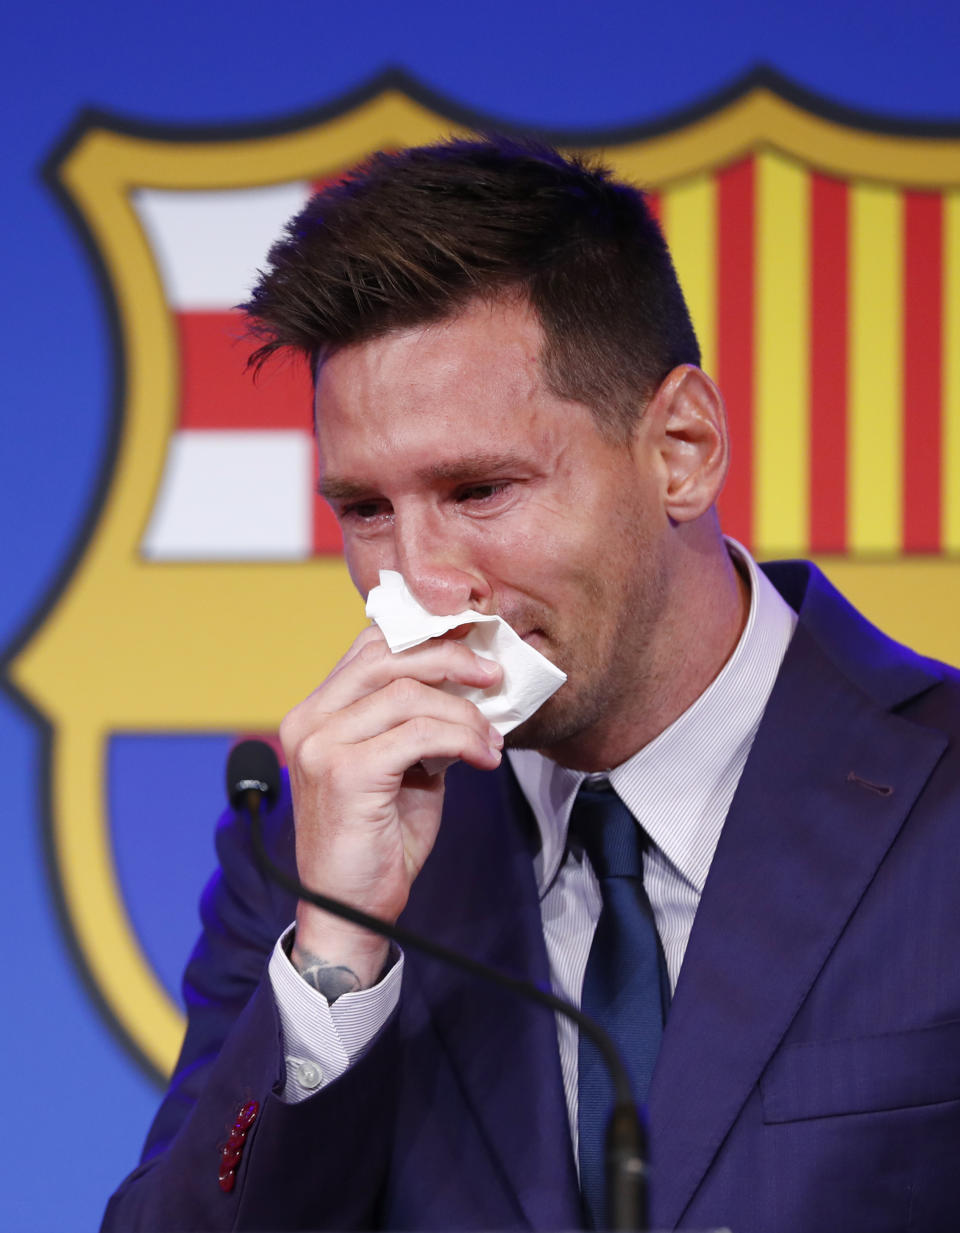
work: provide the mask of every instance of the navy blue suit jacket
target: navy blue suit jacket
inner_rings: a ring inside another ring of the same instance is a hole
[[[960,1220],[960,683],[956,672],[905,650],[868,625],[810,565],[785,562],[767,571],[801,616],[725,825],[693,928],[651,1086],[652,1223],[662,1228],[728,1225],[737,1233],[813,1233],[820,1230],[957,1230]],[[552,1016],[408,953],[400,1007],[363,1059],[331,1086],[296,1107],[279,1100],[284,1064],[278,1019],[263,969],[274,940],[293,915],[294,903],[256,873],[244,825],[227,817],[218,833],[221,868],[203,898],[205,931],[185,976],[190,1020],[182,1057],[145,1149],[144,1162],[112,1199],[106,1224],[115,1229],[323,1228],[470,1229],[579,1228],[581,1215]],[[545,984],[548,973],[531,858],[536,832],[510,772],[483,773],[452,767],[440,837],[410,897],[404,923],[477,957]],[[217,1184],[218,1155],[239,1105],[250,1098],[260,1105],[230,1194]],[[271,816],[270,840],[276,860],[293,865],[293,836],[288,797]]]

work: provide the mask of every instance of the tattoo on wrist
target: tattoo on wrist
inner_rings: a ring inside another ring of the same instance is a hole
[[[291,961],[299,973],[313,988],[326,997],[331,1004],[345,993],[355,991],[361,988],[359,978],[348,966],[331,964],[319,956],[304,950],[294,943],[291,954]]]

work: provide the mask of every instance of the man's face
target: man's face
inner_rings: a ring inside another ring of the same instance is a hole
[[[568,683],[508,739],[508,745],[538,747],[575,766],[584,747],[595,749],[658,683],[656,643],[663,636],[669,523],[659,498],[653,455],[642,422],[631,442],[615,445],[602,436],[588,407],[556,397],[547,388],[538,363],[543,333],[535,315],[524,303],[475,304],[457,318],[346,348],[329,358],[317,377],[317,415],[321,486],[340,521],[350,576],[365,597],[384,568],[400,571],[417,599],[432,612],[448,614],[468,608],[501,615],[521,636],[568,674]]]

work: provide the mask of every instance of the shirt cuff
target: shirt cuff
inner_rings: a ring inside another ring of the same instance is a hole
[[[290,1104],[302,1101],[342,1075],[362,1054],[386,1023],[399,1001],[403,964],[402,952],[392,946],[388,969],[378,984],[368,989],[344,994],[332,1004],[301,977],[291,962],[285,946],[293,931],[292,924],[276,943],[268,967],[268,973],[281,1021],[286,1072],[283,1100]]]

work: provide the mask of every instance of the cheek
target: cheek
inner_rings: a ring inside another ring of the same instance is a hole
[[[593,549],[589,546],[596,537],[589,511],[584,515],[581,506],[571,494],[570,502],[540,502],[525,509],[522,516],[504,525],[498,550],[499,559],[504,562],[522,563],[523,572],[529,570],[538,576],[550,572],[559,567],[563,573],[564,563],[587,557]]]
[[[539,602],[556,609],[568,609],[586,594],[594,595],[596,588],[595,574],[602,569],[602,558],[605,554],[604,538],[588,523],[572,517],[569,510],[557,510],[544,517],[532,519],[498,544],[496,552],[488,552],[477,563],[490,580],[497,580]]]

